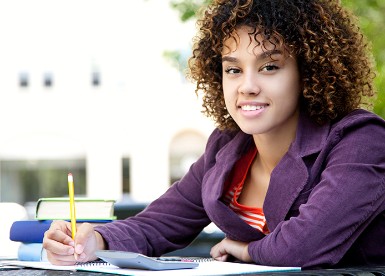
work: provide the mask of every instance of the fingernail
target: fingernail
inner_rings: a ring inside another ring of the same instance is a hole
[[[73,255],[75,252],[74,248],[72,247],[68,250],[68,254]]]
[[[83,251],[83,246],[81,244],[77,244],[75,248],[75,250],[77,254],[81,254]]]
[[[70,241],[72,242],[69,242],[69,245],[74,247],[75,244],[74,241]]]

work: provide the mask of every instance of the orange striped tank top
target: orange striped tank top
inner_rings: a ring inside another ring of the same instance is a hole
[[[269,233],[266,222],[264,214],[262,208],[251,207],[238,203],[238,199],[243,187],[244,183],[252,162],[254,159],[257,151],[255,147],[247,153],[247,154],[237,161],[225,185],[225,192],[223,198],[224,202],[242,219],[251,226],[256,229],[265,234]]]

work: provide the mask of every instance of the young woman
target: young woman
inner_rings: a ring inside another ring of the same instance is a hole
[[[327,267],[355,265],[385,264],[385,121],[361,107],[371,105],[367,100],[374,95],[372,82],[374,74],[365,42],[351,15],[341,7],[338,0],[217,0],[208,7],[199,23],[200,28],[190,61],[190,75],[197,84],[197,92],[202,92],[204,112],[215,120],[217,127],[209,138],[205,152],[181,180],[173,184],[167,192],[136,216],[94,228],[88,224],[79,226],[75,239],[71,240],[70,223],[61,221],[54,222],[44,237],[44,246],[52,263],[62,265],[95,259],[94,251],[98,249],[125,250],[156,256],[187,246],[210,222],[214,222],[227,236],[224,240],[212,248],[211,254],[215,259],[226,261],[229,255],[245,262],[278,266]]]

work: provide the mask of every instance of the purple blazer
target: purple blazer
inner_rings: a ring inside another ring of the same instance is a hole
[[[139,252],[151,256],[157,256],[186,246],[212,221],[231,239],[249,242],[249,253],[256,264],[281,266],[324,267],[379,264],[385,264],[385,123],[383,119],[369,112],[362,110],[356,110],[338,122],[321,126],[314,123],[305,115],[301,114],[296,137],[286,154],[273,171],[263,208],[271,233],[266,236],[250,226],[241,219],[220,200],[223,193],[223,185],[235,162],[246,152],[253,142],[253,137],[240,131],[231,133],[214,130],[208,141],[205,153],[191,167],[189,171],[182,179],[171,186],[166,193],[152,203],[142,212],[136,216],[97,227],[111,250],[123,250]]]

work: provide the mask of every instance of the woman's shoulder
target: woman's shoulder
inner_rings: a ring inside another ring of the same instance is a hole
[[[376,120],[380,121],[385,122],[383,118],[382,118],[378,115],[370,111],[363,109],[356,109],[345,116],[341,121],[349,121],[372,120]]]
[[[381,137],[385,138],[385,120],[376,114],[372,112],[365,110],[361,109],[357,109],[347,115],[340,120],[332,124],[331,129],[332,133],[336,133],[340,136],[345,136],[349,134],[359,134],[360,137],[367,139],[371,137],[374,139]]]

